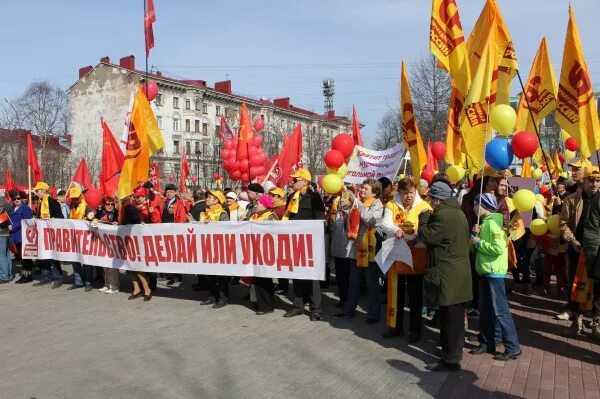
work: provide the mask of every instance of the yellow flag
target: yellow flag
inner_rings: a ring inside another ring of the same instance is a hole
[[[569,20],[564,47],[560,80],[557,98],[556,122],[580,143],[580,153],[583,159],[589,158],[592,153],[600,148],[600,123],[598,119],[598,112],[588,68],[584,57],[582,45],[572,8],[569,5]]]
[[[562,164],[559,157],[558,151],[556,148],[553,155],[553,164],[554,162],[553,174],[557,176],[564,171],[563,170]]]
[[[484,148],[489,136],[490,130],[488,126],[488,115],[491,104],[491,97],[493,80],[497,66],[497,59],[495,56],[495,38],[496,34],[495,23],[495,19],[492,19],[486,37],[487,39],[481,53],[481,56],[474,74],[469,92],[464,104],[461,120],[461,130],[465,146],[465,151],[469,165],[470,170],[481,170],[484,164]]]
[[[532,65],[525,87],[525,93],[522,94],[517,111],[517,116],[516,131],[526,130],[531,132],[535,132],[535,128],[539,126],[542,120],[552,111],[556,108],[557,85],[545,38],[543,38],[541,42],[537,53]],[[532,157],[539,166],[545,164],[543,157],[541,148],[538,148]]]
[[[523,159],[522,171],[521,172],[521,177],[526,177],[531,178],[532,176],[532,174],[530,162],[528,157]]]
[[[518,70],[518,64],[514,47],[508,28],[495,0],[488,0],[486,6],[493,7],[493,11],[495,15],[497,28],[496,43],[496,50],[498,62],[498,75],[495,88],[496,98],[492,103],[499,104],[510,104],[510,90],[511,82]]]
[[[137,91],[132,109],[130,123],[128,139],[126,149],[125,159],[119,180],[118,191],[119,198],[122,199],[132,194],[135,187],[149,179],[149,157],[164,146],[164,141],[155,117],[148,100],[140,87]]]
[[[417,180],[426,163],[426,154],[421,135],[415,121],[409,83],[404,62],[402,62],[401,79],[401,111],[402,131],[404,143],[410,154],[412,174]]]
[[[430,50],[437,58],[442,67],[447,70],[451,77],[454,81],[457,89],[464,95],[467,93],[471,78],[466,45],[456,0],[432,0],[432,6],[430,32]]]
[[[453,83],[448,110],[448,121],[446,137],[446,146],[445,161],[453,165],[461,165],[464,156],[463,152],[464,144],[460,128],[461,113],[463,108],[464,101],[464,97],[459,90],[455,87]]]

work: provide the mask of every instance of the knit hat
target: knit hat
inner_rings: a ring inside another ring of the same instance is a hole
[[[263,186],[257,183],[251,183],[247,186],[247,190],[250,191],[257,193],[262,194],[264,193],[264,189]]]
[[[498,202],[496,196],[492,194],[488,193],[479,194],[475,197],[474,202],[475,205],[481,205],[482,208],[490,212],[495,212],[498,208]]]
[[[258,197],[258,202],[262,204],[266,209],[271,209],[274,207],[274,203],[272,198],[270,196],[266,195],[263,194]]]
[[[444,200],[452,196],[452,190],[450,186],[444,182],[439,181],[432,184],[427,194],[429,196],[437,199]]]

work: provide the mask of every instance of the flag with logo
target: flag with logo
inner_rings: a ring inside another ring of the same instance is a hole
[[[424,147],[420,132],[416,124],[413,109],[412,97],[410,92],[410,88],[405,63],[402,61],[401,78],[401,130],[404,144],[410,155],[412,173],[415,178],[419,177],[427,162],[425,147]]]
[[[600,123],[598,119],[597,103],[595,98],[588,68],[585,60],[581,41],[573,10],[569,5],[569,21],[564,45],[563,58],[558,92],[555,118],[558,124],[572,136],[576,138],[580,145],[580,153],[583,159],[589,158],[593,152],[600,148]]]
[[[118,190],[118,196],[122,199],[128,196],[133,192],[134,188],[148,179],[149,173],[149,157],[159,150],[164,147],[164,140],[149,102],[146,97],[140,86],[136,94],[131,115],[130,127],[128,136],[124,163],[122,169],[119,181]]]
[[[464,101],[464,96],[455,86],[454,80],[453,80],[451,95],[448,108],[448,119],[446,135],[446,144],[445,161],[453,165],[459,165],[463,163],[464,151],[463,153],[464,145],[460,129],[460,122]]]
[[[360,129],[360,126],[356,110],[354,106],[353,105],[352,124],[353,140],[355,145],[362,146],[363,146],[363,142]]]
[[[125,157],[122,151],[108,125],[102,118],[101,123],[103,134],[102,161],[100,176],[100,189],[105,196],[112,196],[117,192],[119,180],[119,174],[124,163]]]
[[[430,32],[430,50],[436,57],[439,60],[439,64],[448,72],[455,84],[455,86],[463,96],[467,94],[470,83],[471,76],[467,49],[456,0],[432,0],[432,6]]]
[[[279,154],[270,166],[275,164],[271,173],[267,178],[269,180],[279,187],[283,187],[291,181],[289,176],[296,170],[302,167],[302,129],[300,124],[297,124],[294,130],[286,140]]]
[[[31,133],[27,133],[27,138],[28,163],[29,168],[30,167],[33,179],[34,184],[40,181],[44,181],[44,176],[40,166],[37,159],[36,153],[33,147]]]
[[[153,0],[145,0],[144,28],[145,36],[145,40],[146,56],[148,56],[151,48],[155,47],[154,46],[153,24],[156,20],[156,16],[154,7]]]

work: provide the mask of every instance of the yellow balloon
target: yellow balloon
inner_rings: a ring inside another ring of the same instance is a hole
[[[556,236],[560,235],[560,215],[556,214],[552,215],[548,218],[547,223],[548,231],[552,234]]]
[[[538,180],[540,180],[541,179],[543,175],[543,171],[539,168],[535,168],[532,172],[532,177]]]
[[[574,151],[572,151],[565,149],[564,153],[565,159],[569,161],[575,158],[576,154]]]
[[[342,179],[336,174],[328,174],[323,178],[322,185],[323,189],[329,194],[333,194],[337,193],[342,189],[343,185]]]
[[[405,174],[401,174],[398,176],[398,180],[399,178],[400,180],[405,178]]]
[[[456,165],[451,165],[446,171],[446,173],[451,183],[455,184],[464,178],[466,172],[465,169],[460,166]]]
[[[326,167],[326,170],[327,174],[336,174],[338,173],[338,169]]]
[[[501,104],[495,106],[492,110],[490,116],[490,122],[493,128],[498,132],[506,136],[510,135],[514,130],[517,116],[515,110],[509,105],[505,104]]]
[[[516,208],[521,212],[527,212],[533,210],[535,206],[536,200],[535,194],[531,190],[521,189],[514,194],[513,198],[513,202]]]
[[[530,227],[530,231],[531,231],[533,235],[539,236],[543,235],[548,231],[548,227],[546,221],[542,219],[538,218],[531,221]]]
[[[535,195],[536,201],[537,201],[544,205],[546,204],[546,200],[544,196],[541,194],[537,194]]]
[[[571,137],[568,132],[567,132],[563,129],[561,129],[560,134],[561,139],[563,142],[567,140],[567,139]]]
[[[342,179],[346,176],[348,172],[348,168],[346,163],[343,163],[337,170],[337,175]]]

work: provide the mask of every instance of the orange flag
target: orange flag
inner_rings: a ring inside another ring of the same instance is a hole
[[[248,149],[249,141],[252,137],[252,123],[250,119],[247,107],[244,100],[242,104],[240,115],[240,119],[238,131],[238,137],[237,152],[236,159],[242,161],[240,160],[248,159]]]
[[[569,21],[565,40],[562,65],[558,92],[555,118],[558,124],[572,136],[576,138],[580,145],[580,153],[583,159],[589,158],[593,152],[600,148],[600,123],[598,119],[597,103],[595,98],[588,68],[584,57],[582,45],[572,8],[569,5]]]
[[[404,62],[402,62],[401,77],[401,111],[402,133],[405,146],[409,152],[410,156],[412,175],[418,178],[426,163],[426,154],[421,135],[415,121],[409,83]]]
[[[464,143],[462,137],[460,128],[461,114],[464,102],[464,97],[461,93],[455,86],[453,81],[448,110],[448,120],[446,136],[446,146],[445,161],[453,165],[458,165],[462,163]]]
[[[352,124],[353,140],[355,145],[363,146],[363,141],[361,135],[360,126],[357,114],[354,105],[353,107]]]
[[[119,180],[118,191],[119,198],[122,199],[130,195],[137,186],[147,180],[149,175],[149,157],[164,146],[164,141],[150,104],[140,86],[138,87],[131,114],[131,120],[129,126],[129,132],[126,147],[125,159]]]
[[[521,177],[525,177],[530,178],[532,177],[532,174],[530,162],[528,157],[527,157],[523,159],[522,171],[521,172]]]
[[[432,0],[432,6],[430,32],[430,50],[436,57],[439,61],[439,64],[448,72],[455,83],[455,86],[464,97],[467,93],[471,77],[466,46],[456,0]]]

